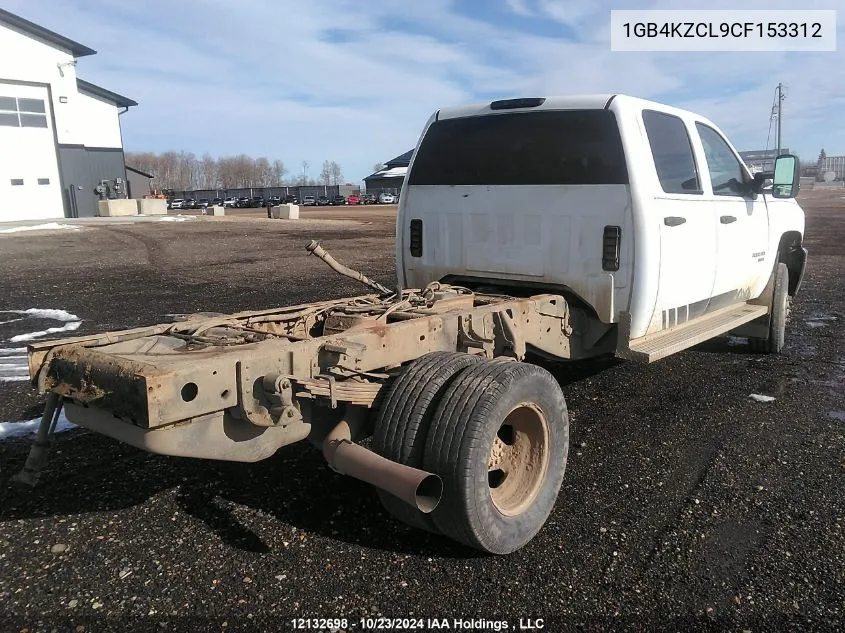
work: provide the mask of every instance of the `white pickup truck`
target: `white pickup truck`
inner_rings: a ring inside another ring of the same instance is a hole
[[[534,537],[550,514],[564,478],[570,426],[563,390],[547,370],[528,361],[539,356],[567,362],[607,354],[647,363],[728,331],[743,333],[760,352],[779,352],[782,346],[789,298],[799,290],[805,266],[804,216],[793,198],[798,190],[798,162],[793,155],[778,156],[772,173],[752,177],[720,130],[702,116],[643,100],[619,95],[515,99],[437,111],[426,125],[401,192],[397,221],[396,258],[399,287],[393,291],[336,262],[315,240],[305,248],[337,271],[369,285],[373,294],[234,314],[195,314],[180,322],[30,344],[29,366],[33,384],[49,395],[37,438],[19,480],[34,485],[47,461],[48,439],[62,409],[74,423],[151,452],[187,457],[251,462],[271,457],[279,448],[306,439],[321,449],[331,468],[374,485],[387,512],[404,522],[497,555],[514,551]],[[372,435],[372,451],[355,442]]]
[[[421,288],[431,281],[500,288],[512,293],[559,292],[571,303],[586,308],[599,331],[616,332],[614,345],[621,356],[653,360],[731,329],[758,306],[769,308],[768,314],[742,330],[757,350],[778,352],[782,345],[787,301],[800,287],[805,267],[804,212],[793,199],[798,191],[798,165],[795,156],[779,156],[774,174],[752,175],[718,126],[694,113],[621,94],[508,100],[440,110],[429,119],[411,163],[401,198],[397,227],[397,270],[401,284]],[[422,247],[413,252],[414,232],[422,230]],[[767,193],[764,181],[777,175],[774,189]]]

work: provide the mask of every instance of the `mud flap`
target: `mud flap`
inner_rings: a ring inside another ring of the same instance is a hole
[[[764,339],[768,337],[772,313],[771,308],[773,301],[777,267],[780,262],[776,261],[772,272],[762,294],[757,298],[749,300],[748,303],[754,305],[763,305],[769,307],[767,314],[745,324],[728,333],[734,336],[751,338]]]

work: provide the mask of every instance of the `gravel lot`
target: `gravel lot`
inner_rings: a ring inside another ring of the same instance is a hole
[[[843,630],[845,606],[845,198],[809,191],[801,201],[808,214],[806,243],[811,257],[802,293],[794,304],[784,355],[759,357],[729,339],[715,340],[647,367],[612,361],[553,368],[565,391],[572,421],[570,460],[562,492],[548,524],[527,547],[505,558],[484,557],[449,541],[393,523],[367,485],[334,474],[311,447],[295,445],[254,466],[154,456],[80,429],[60,434],[42,488],[33,494],[8,483],[22,466],[29,446],[25,440],[0,440],[0,631],[289,631],[294,617],[348,618],[351,624],[363,616],[507,620],[511,630],[527,619],[544,618],[545,630],[707,630],[720,631]],[[306,240],[318,237],[335,256],[386,284],[393,284],[393,209],[306,210],[300,223],[264,220],[260,213],[178,222],[87,226],[77,231],[0,235],[0,310],[64,309],[82,318],[79,334],[163,322],[172,313],[257,309],[361,292],[361,287],[334,274],[303,251]],[[44,401],[24,383],[0,383],[0,421],[39,417]],[[0,347],[14,347],[11,336],[57,325],[51,321],[28,319],[0,325]],[[773,395],[774,402],[755,402],[749,394]],[[476,621],[474,630],[496,630]]]

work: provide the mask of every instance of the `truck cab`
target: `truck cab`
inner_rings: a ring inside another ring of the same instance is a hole
[[[799,289],[805,262],[803,211],[793,198],[797,191],[797,161],[789,174],[790,182],[777,184],[776,191],[764,190],[764,175],[753,176],[723,132],[713,122],[696,113],[625,95],[591,95],[503,100],[479,105],[441,109],[431,116],[418,143],[403,187],[397,220],[397,272],[400,283],[411,288],[438,281],[516,294],[558,292],[596,324],[611,326],[629,342],[665,332],[736,305],[769,301],[779,263],[785,264],[790,297]]]

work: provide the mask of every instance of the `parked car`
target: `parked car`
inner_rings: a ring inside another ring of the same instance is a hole
[[[210,202],[210,206],[224,206],[224,202],[222,198],[215,198]]]
[[[315,196],[305,196],[304,197],[302,202],[303,206],[315,206],[317,203]]]
[[[330,204],[335,206],[346,205],[347,203],[347,199],[342,195],[338,194],[332,198]]]
[[[286,204],[299,204],[299,201],[296,195],[287,195],[283,197],[283,203]]]
[[[256,196],[251,199],[250,206],[253,208],[260,208],[266,206],[266,202],[262,196]]]
[[[376,204],[377,202],[376,196],[373,194],[368,194],[366,193],[361,195],[361,204],[367,205]]]
[[[394,194],[385,192],[379,195],[378,200],[379,204],[395,204],[396,200]]]
[[[249,208],[250,206],[251,201],[249,197],[241,197],[237,199],[237,203],[236,204],[237,208]]]
[[[282,204],[282,200],[281,196],[270,196],[267,200],[267,204],[274,206]]]
[[[210,203],[211,202],[207,199],[199,199],[195,204],[193,208],[198,209],[207,209]]]
[[[237,198],[233,197],[228,197],[223,200],[223,206],[232,208],[237,206]]]
[[[362,204],[361,196],[353,193],[354,194],[349,195],[346,200],[346,204],[351,205],[358,205]]]
[[[316,204],[319,206],[327,206],[331,204],[331,200],[326,196],[322,195],[317,197]]]
[[[182,207],[184,209],[193,209],[196,207],[197,201],[196,199],[190,198],[185,200]]]
[[[185,201],[186,200],[179,198],[175,199],[171,199],[168,205],[168,209],[182,209]]]

